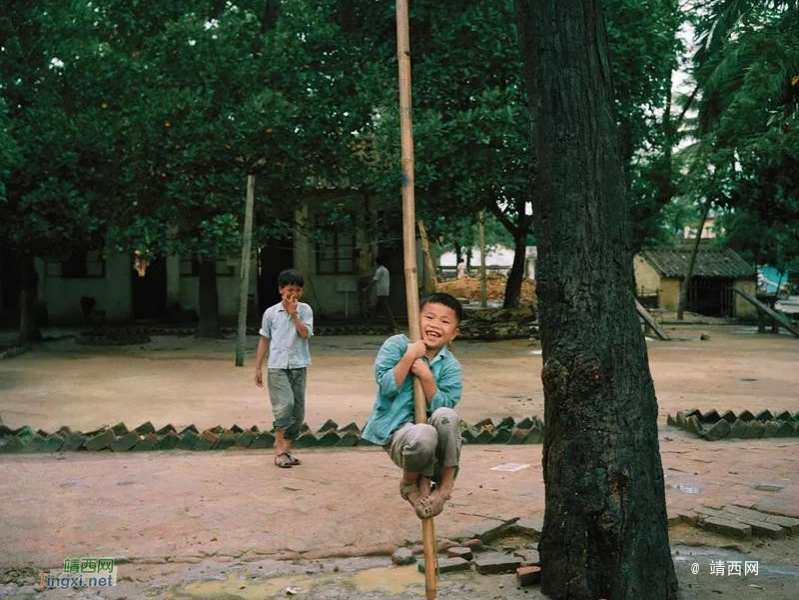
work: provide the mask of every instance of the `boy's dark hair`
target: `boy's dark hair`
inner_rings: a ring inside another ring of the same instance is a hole
[[[462,321],[463,315],[463,308],[461,302],[451,295],[447,293],[434,293],[423,299],[420,305],[420,309],[429,303],[441,304],[450,308],[454,311],[458,322]]]
[[[281,271],[278,277],[278,287],[283,287],[289,285],[296,285],[300,287],[304,287],[304,276],[297,270],[292,268]]]

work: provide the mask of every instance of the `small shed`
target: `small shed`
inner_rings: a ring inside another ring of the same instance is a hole
[[[732,291],[738,289],[751,295],[755,295],[756,283],[756,270],[731,249],[700,247],[687,293],[687,310],[704,315],[718,317],[755,317],[755,308]],[[637,293],[644,298],[650,297],[654,301],[647,304],[665,310],[678,310],[680,287],[689,266],[692,248],[687,246],[674,248],[646,249],[634,257],[634,268]]]

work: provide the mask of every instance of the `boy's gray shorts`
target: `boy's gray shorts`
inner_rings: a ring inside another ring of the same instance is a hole
[[[305,410],[305,393],[307,374],[307,368],[287,369],[274,369],[270,368],[267,372],[267,383],[274,419],[273,426],[275,430],[282,431],[287,439],[292,439],[296,437],[304,420]]]

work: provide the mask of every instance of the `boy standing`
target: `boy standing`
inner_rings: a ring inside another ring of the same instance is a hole
[[[385,313],[393,329],[397,330],[397,324],[390,306],[390,274],[386,266],[386,262],[383,257],[379,256],[374,260],[377,265],[374,276],[367,286],[362,290],[366,294],[372,286],[376,286],[376,291],[377,303],[375,309],[375,318],[380,313]]]
[[[278,275],[278,288],[283,301],[265,310],[263,317],[256,357],[255,384],[263,388],[262,364],[268,348],[268,388],[274,418],[275,440],[275,465],[281,468],[288,468],[301,464],[300,460],[290,453],[291,446],[304,420],[305,408],[306,370],[311,363],[308,339],[313,333],[313,311],[308,304],[299,302],[303,289],[304,279],[301,273],[294,269],[286,269]]]
[[[365,439],[383,446],[395,464],[403,469],[399,494],[412,505],[420,518],[431,517],[441,513],[452,492],[459,462],[461,443],[459,418],[453,407],[459,402],[462,391],[462,370],[459,362],[446,346],[456,337],[463,310],[460,302],[449,294],[436,293],[423,300],[420,310],[421,340],[411,343],[405,334],[395,335],[387,339],[380,348],[375,365],[375,375],[378,386],[376,402],[362,435]],[[414,404],[412,378],[410,374],[420,379],[427,406],[428,422],[414,424]],[[431,486],[431,480],[437,483],[435,490]]]

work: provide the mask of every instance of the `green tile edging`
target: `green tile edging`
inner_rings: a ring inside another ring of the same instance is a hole
[[[678,411],[674,417],[668,415],[666,424],[680,428],[709,441],[717,441],[723,439],[756,439],[766,437],[799,437],[799,412],[792,413],[788,411],[776,412],[765,410],[755,414],[747,410],[741,412],[737,414],[729,410],[721,414],[716,409],[703,413],[696,409],[683,411]]]
[[[20,355],[25,353],[32,349],[32,344],[26,344],[21,346],[12,346],[5,349],[0,353],[0,360],[13,358]]]
[[[116,452],[158,450],[186,450],[265,449],[274,447],[274,434],[270,431],[262,431],[256,426],[245,429],[235,425],[229,428],[218,426],[200,431],[193,424],[180,430],[169,424],[157,429],[149,421],[133,429],[129,429],[121,422],[111,427],[104,427],[88,432],[73,431],[65,426],[52,433],[25,426],[15,429],[8,428],[0,422],[0,453],[46,453],[70,451],[107,451]],[[490,418],[471,425],[461,421],[462,442],[466,444],[528,444],[541,443],[543,439],[543,422],[535,416],[516,421],[510,416],[495,424]],[[373,446],[371,442],[361,437],[361,428],[353,422],[342,427],[329,419],[314,434],[305,423],[294,443],[294,448]]]

